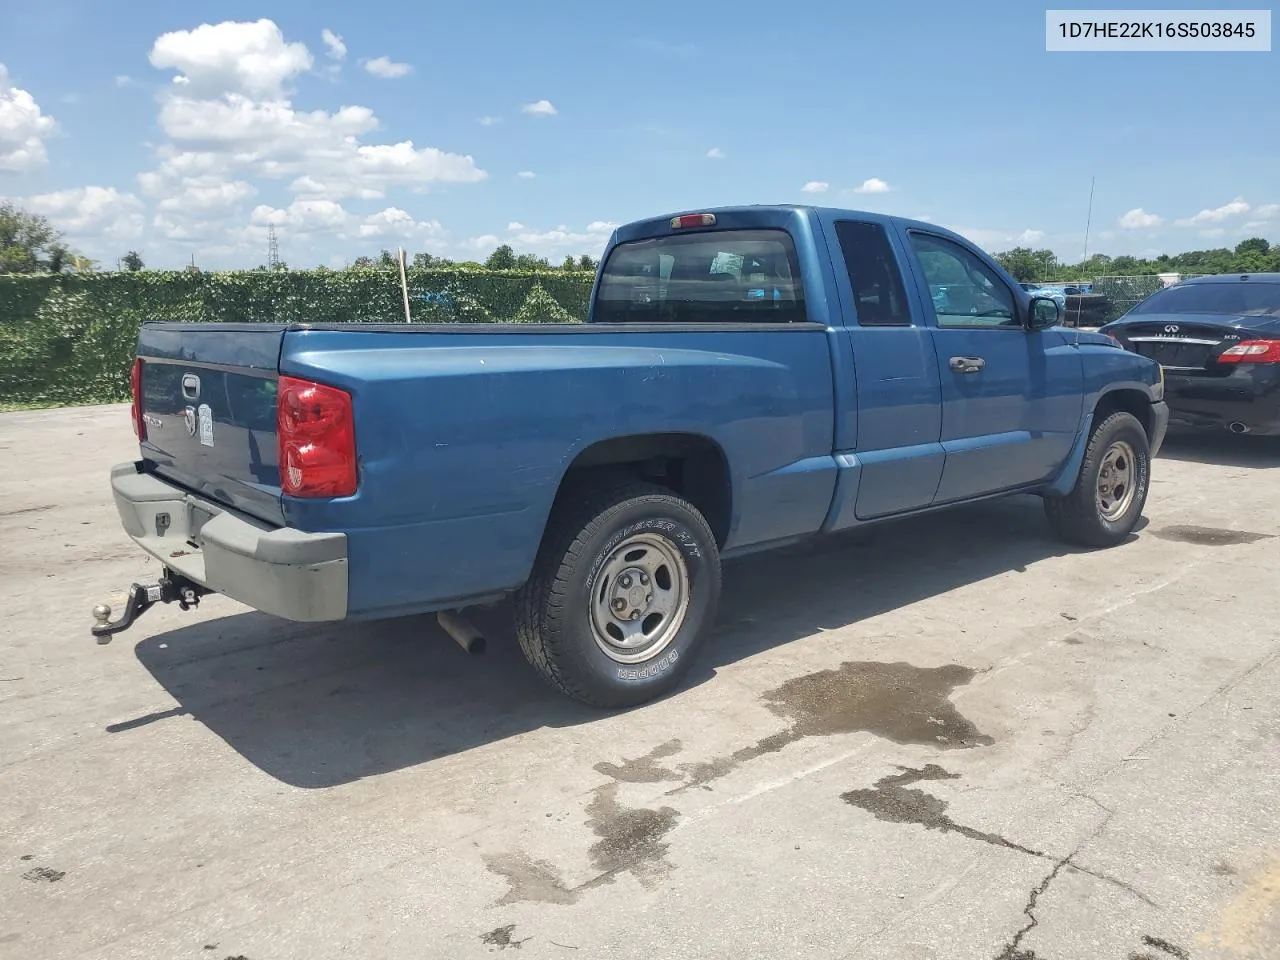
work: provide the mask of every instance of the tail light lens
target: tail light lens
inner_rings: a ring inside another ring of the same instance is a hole
[[[296,497],[340,497],[354,494],[358,485],[358,477],[351,396],[341,389],[295,378],[282,376],[278,380],[277,417],[279,464],[282,493]]]
[[[135,358],[131,371],[131,419],[133,431],[140,440],[146,440],[146,426],[143,417],[142,386],[143,362],[140,358]]]
[[[1243,341],[1225,350],[1218,358],[1218,363],[1252,364],[1250,363],[1273,364],[1280,363],[1280,340],[1269,339]]]

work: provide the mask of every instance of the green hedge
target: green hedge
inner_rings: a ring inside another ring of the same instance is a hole
[[[60,405],[127,400],[128,376],[140,323],[150,320],[189,322],[404,322],[403,298],[396,269],[344,270],[340,271],[158,272],[17,276],[0,276],[0,405]],[[586,317],[593,275],[589,273],[526,273],[514,271],[409,270],[410,311],[415,322],[582,322]]]

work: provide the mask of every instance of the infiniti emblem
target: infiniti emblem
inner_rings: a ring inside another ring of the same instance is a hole
[[[1178,333],[1180,329],[1179,325],[1175,324],[1168,324],[1164,326],[1164,332],[1170,334],[1174,334]]]

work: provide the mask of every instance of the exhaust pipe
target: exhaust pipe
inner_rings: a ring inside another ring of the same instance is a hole
[[[478,656],[484,653],[487,644],[485,638],[475,626],[463,617],[456,613],[448,611],[442,611],[437,614],[437,620],[440,627],[471,656]]]
[[[1234,434],[1238,435],[1248,433],[1250,429],[1247,425],[1239,421],[1230,423],[1228,429]]]

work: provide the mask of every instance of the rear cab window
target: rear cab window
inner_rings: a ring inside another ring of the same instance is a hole
[[[780,229],[704,231],[648,238],[622,243],[613,249],[603,267],[598,285],[593,321],[607,323],[661,322],[666,323],[729,322],[789,323],[806,321],[803,289],[796,250],[790,234]]]
[[[1244,316],[1280,317],[1280,284],[1265,282],[1234,281],[1211,282],[1177,285],[1158,291],[1131,309],[1130,315],[1158,314],[1163,313]]]

